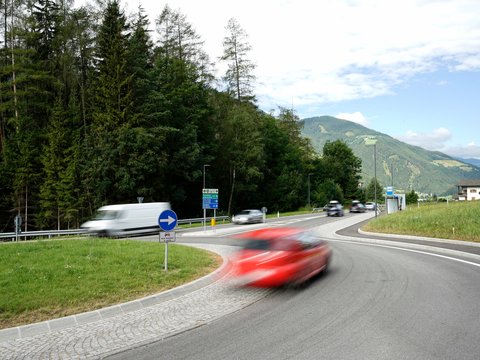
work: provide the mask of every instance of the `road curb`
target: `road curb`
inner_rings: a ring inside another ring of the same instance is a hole
[[[480,255],[464,251],[457,250],[430,245],[418,244],[391,240],[377,239],[364,238],[351,236],[341,235],[335,232],[332,241],[338,240],[339,241],[348,241],[352,243],[381,245],[409,249],[428,251],[440,254],[447,254],[456,256],[460,258],[464,258],[473,260],[480,261]],[[409,236],[408,239],[412,240],[436,242],[437,243],[446,243],[459,244],[453,240],[441,239],[443,241],[435,241],[438,239],[432,238],[426,238]],[[399,239],[402,238],[407,239],[407,236],[398,235],[390,236],[395,234],[374,233],[360,232],[360,228],[359,231],[360,234],[368,236],[378,236],[395,238]],[[465,243],[464,246],[473,246],[469,243]],[[473,242],[474,246],[478,246],[479,244]]]
[[[358,231],[360,234],[368,236],[382,236],[391,238],[404,239],[415,240],[429,242],[444,243],[448,244],[461,245],[467,246],[480,247],[480,243],[461,240],[457,240],[437,238],[425,237],[409,235],[393,234],[379,233],[363,231],[363,230],[359,228]]]

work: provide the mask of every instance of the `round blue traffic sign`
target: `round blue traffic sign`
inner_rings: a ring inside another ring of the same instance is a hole
[[[170,231],[174,229],[176,227],[177,223],[177,217],[176,213],[172,210],[165,210],[159,215],[158,222],[158,223],[161,229],[165,231]]]

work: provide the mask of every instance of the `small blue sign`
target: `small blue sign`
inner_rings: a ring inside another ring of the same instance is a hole
[[[177,223],[177,217],[176,213],[172,210],[165,210],[159,215],[158,222],[158,223],[161,229],[165,231],[170,231],[174,229],[176,227]]]
[[[218,198],[203,198],[203,200],[202,205],[203,209],[218,209]]]

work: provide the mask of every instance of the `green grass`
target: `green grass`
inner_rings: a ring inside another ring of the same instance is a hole
[[[222,263],[219,256],[202,250],[169,243],[168,262],[168,271],[164,271],[164,244],[128,240],[92,239],[41,241],[0,244],[0,329],[69,315],[127,301],[175,287],[207,274],[217,268]]]
[[[407,210],[379,217],[365,225],[362,229],[366,231],[397,234],[411,235],[469,241],[480,242],[480,201],[467,201],[463,202],[454,202],[417,206],[409,206]]]

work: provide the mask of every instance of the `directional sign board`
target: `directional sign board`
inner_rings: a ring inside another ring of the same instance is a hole
[[[158,219],[158,223],[161,229],[168,232],[172,230],[176,227],[177,223],[177,216],[175,212],[171,210],[163,210]]]
[[[202,194],[202,204],[203,209],[218,209],[218,189],[203,189]]]

